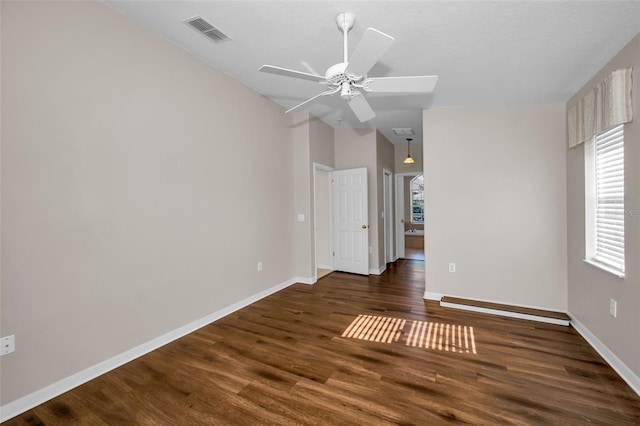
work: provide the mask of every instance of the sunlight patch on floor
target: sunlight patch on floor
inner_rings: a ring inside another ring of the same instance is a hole
[[[407,320],[396,318],[367,315],[358,315],[346,329],[340,337],[352,338],[384,343],[404,342],[406,346],[456,353],[470,353],[477,354],[473,327],[433,322]]]

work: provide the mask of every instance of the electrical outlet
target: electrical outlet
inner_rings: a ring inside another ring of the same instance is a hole
[[[614,317],[615,319],[617,316],[617,304],[616,300],[612,299],[610,299],[610,310],[609,308],[610,315]]]
[[[454,263],[449,263],[448,267],[448,271],[451,273],[455,273],[456,271],[456,264]]]
[[[5,355],[11,353],[15,351],[15,335],[9,335],[11,336],[4,337],[0,339],[0,356]]]
[[[368,250],[369,254],[372,254],[372,247],[370,247],[372,246],[368,247]]]
[[[262,261],[258,261],[257,264],[257,271],[260,272],[263,270],[263,265]]]
[[[297,217],[297,221],[300,222],[304,222],[305,220],[305,215],[303,214],[298,214]]]

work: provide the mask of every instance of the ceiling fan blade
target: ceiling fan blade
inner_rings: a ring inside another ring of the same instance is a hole
[[[365,122],[374,118],[376,115],[375,113],[364,96],[358,92],[356,92],[357,94],[352,97],[348,102],[350,107],[356,116],[361,122]]]
[[[365,82],[365,90],[372,92],[410,93],[429,93],[433,91],[438,80],[438,76],[408,76],[406,77],[393,77],[371,78]]]
[[[323,96],[331,95],[336,93],[341,89],[337,88],[339,89],[329,90],[328,90],[317,95],[301,103],[286,111],[284,112],[287,113],[295,111],[302,109],[305,106],[314,102],[319,98]]]
[[[325,81],[325,77],[313,74],[306,73],[302,72],[279,67],[267,65],[263,65],[258,71],[284,76],[302,79],[318,82]]]
[[[378,61],[393,43],[396,40],[392,37],[372,28],[368,28],[365,32],[356,49],[352,56],[348,61],[347,72],[352,75],[358,77],[366,75],[368,72]]]

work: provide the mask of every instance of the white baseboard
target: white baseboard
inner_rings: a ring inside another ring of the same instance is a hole
[[[0,407],[0,422],[3,422],[39,405],[93,379],[188,334],[280,290],[300,281],[296,278],[288,280],[282,283],[251,296],[188,324],[117,355],[113,357],[72,375],[23,397],[6,404]]]
[[[316,283],[317,281],[317,276],[313,276],[315,277],[295,277],[294,282],[299,283],[311,285]]]
[[[320,269],[324,269],[333,270],[333,267],[330,265],[321,264],[317,264],[316,267]]]
[[[640,378],[603,343],[585,326],[570,313],[567,314],[571,317],[571,325],[604,359],[621,377],[639,396],[640,394]]]
[[[379,268],[377,269],[369,269],[369,274],[377,275],[381,275],[386,269],[386,263]]]
[[[445,294],[435,293],[425,291],[424,294],[423,298],[427,300],[438,301],[440,301],[444,295]]]

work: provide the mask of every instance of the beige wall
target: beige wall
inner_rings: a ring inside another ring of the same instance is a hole
[[[394,145],[395,167],[395,171],[398,173],[405,173],[422,172],[423,168],[423,146],[417,144],[421,141],[417,141],[413,140],[411,144],[411,155],[414,160],[414,164],[404,164],[403,161],[407,155],[407,146],[406,142],[399,145]]]
[[[564,103],[520,106],[449,108],[425,110],[423,114],[425,189],[425,249],[428,260],[426,270],[426,292],[560,310],[567,310],[565,147],[565,124]],[[457,273],[448,273],[448,262],[457,263]]]
[[[335,163],[336,169],[346,169],[367,167],[368,185],[369,221],[369,245],[372,251],[369,255],[369,269],[379,269],[380,265],[379,263],[378,220],[379,215],[377,211],[378,207],[377,174],[377,138],[375,129],[358,129],[339,128],[334,129],[335,139]]]
[[[310,152],[309,165],[311,173],[310,189],[315,190],[313,180],[313,175],[314,163],[333,168],[335,163],[334,129],[315,117],[311,116],[309,123],[309,136]],[[312,195],[311,217],[313,221],[319,221],[321,227],[328,224],[329,219],[328,205],[321,205],[320,208],[326,216],[315,219],[315,213],[314,196]],[[315,241],[316,235],[311,222],[309,227],[311,253],[312,259],[315,259],[314,264],[318,261],[315,251],[317,246]],[[324,240],[328,237],[328,229],[325,234],[320,237],[319,245],[322,250],[329,251],[328,246],[329,242]],[[324,259],[322,262],[325,266],[330,264],[330,259],[325,263],[328,252],[319,254],[320,259]],[[315,276],[315,270],[313,275]]]
[[[294,176],[293,180],[294,192],[294,212],[291,212],[291,217],[295,222],[295,275],[298,280],[311,283],[315,274],[313,270],[313,250],[311,246],[312,237],[311,226],[312,202],[312,193],[310,189],[313,174],[310,164],[309,124],[310,113],[291,113],[291,131],[295,142],[293,146],[293,168]],[[300,214],[304,215],[304,221],[298,221],[297,218]]]
[[[310,159],[312,163],[315,162],[333,168],[335,161],[334,129],[315,117],[311,116],[309,124],[310,152]]]
[[[585,220],[584,145],[567,150],[568,220],[568,287],[569,311],[638,376],[640,376],[640,261],[640,217],[630,214],[625,217],[625,243],[626,277],[621,279],[584,262],[585,252]],[[640,122],[637,117],[640,104],[640,79],[637,74],[640,69],[640,35],[636,37],[618,54],[579,92],[567,104],[568,109],[612,71],[619,68],[634,67],[633,102],[636,116],[633,122],[624,125],[625,151],[625,211],[637,212],[640,206]],[[617,300],[617,319],[609,315],[609,298]]]
[[[394,161],[394,147],[381,133],[374,129],[335,129],[335,163],[336,169],[345,169],[367,167],[368,181],[369,225],[369,245],[372,251],[369,257],[369,271],[380,271],[386,263],[384,257],[384,220],[380,214],[384,209],[384,195],[383,172],[384,168],[394,173],[395,166]]]
[[[394,145],[380,132],[376,130],[376,158],[377,166],[376,173],[377,177],[376,181],[377,187],[377,212],[378,234],[378,269],[386,264],[385,256],[384,237],[384,231],[385,219],[381,216],[385,209],[384,202],[384,171],[385,169],[393,173],[395,170]],[[393,216],[394,212],[387,212],[388,220],[393,221]],[[392,188],[394,184],[392,180]]]
[[[131,348],[294,277],[294,228],[293,147],[291,124],[281,108],[160,37],[144,29],[97,2],[2,2],[2,156],[1,160],[2,244],[2,335],[16,334],[17,351],[1,358],[2,405]],[[256,272],[256,261],[264,262],[264,272]]]
[[[296,217],[295,234],[296,277],[303,282],[312,283],[316,278],[315,261],[315,235],[313,224],[315,219],[313,170],[315,162],[331,168],[334,164],[334,148],[333,129],[315,117],[307,113],[293,113],[291,129],[295,139],[293,163],[294,172],[295,212]],[[303,214],[305,220],[301,222],[297,221],[297,214]]]

